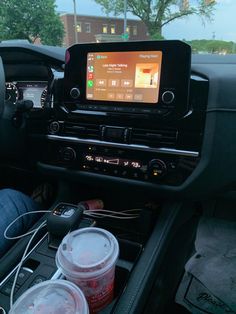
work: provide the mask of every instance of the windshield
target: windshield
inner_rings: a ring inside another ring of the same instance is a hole
[[[135,40],[180,39],[191,45],[193,53],[204,53],[225,54],[236,53],[236,32],[233,26],[236,9],[236,0],[230,0],[105,0],[10,0],[2,0],[0,10],[0,41],[20,41],[28,43],[68,47],[75,43],[94,42],[130,41]]]

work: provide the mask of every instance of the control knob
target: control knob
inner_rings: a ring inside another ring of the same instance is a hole
[[[167,104],[171,104],[174,100],[175,98],[175,94],[171,91],[166,91],[162,94],[162,98],[161,96],[163,103]]]
[[[70,96],[74,99],[78,99],[80,96],[80,91],[78,87],[73,87],[70,91]]]
[[[60,125],[58,121],[54,121],[50,122],[48,129],[49,129],[49,133],[54,134],[58,133],[60,129]]]
[[[162,177],[166,174],[167,170],[167,168],[165,162],[159,159],[153,159],[149,164],[148,171],[149,169],[149,176],[152,178],[158,178]]]
[[[74,149],[70,147],[66,147],[62,149],[61,148],[60,154],[61,152],[61,157],[63,161],[74,161],[76,158],[76,153]]]

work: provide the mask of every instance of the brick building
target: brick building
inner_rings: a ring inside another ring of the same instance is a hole
[[[76,28],[77,42],[81,43],[90,42],[118,41],[122,40],[121,36],[124,32],[124,20],[120,18],[101,17],[95,16],[77,15],[77,23]],[[127,27],[126,32],[129,36],[129,40],[145,40],[149,39],[147,29],[143,22],[139,20],[127,19]],[[63,45],[67,47],[75,43],[74,14],[62,14],[61,19],[64,25],[65,33],[64,41]]]

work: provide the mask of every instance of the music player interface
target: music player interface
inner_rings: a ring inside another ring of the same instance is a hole
[[[130,51],[128,52],[91,52],[87,54],[87,67],[86,90],[86,98],[89,100],[96,100],[143,103],[157,103],[158,101],[162,55],[162,51]]]

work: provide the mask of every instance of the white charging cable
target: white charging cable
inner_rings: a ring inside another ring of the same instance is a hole
[[[46,220],[45,220],[35,229],[34,229],[33,233],[26,247],[20,262],[17,267],[17,271],[16,271],[14,279],[11,290],[10,299],[10,309],[13,305],[13,300],[14,292],[18,276],[23,263],[27,254],[29,248],[34,238],[40,229],[46,226]]]
[[[102,209],[92,209],[90,210],[85,210],[83,213],[88,216],[90,217],[97,218],[105,218],[105,217],[109,218],[125,220],[131,219],[135,219],[140,217],[140,215],[141,209],[134,209],[119,211],[113,211]]]
[[[7,227],[4,232],[4,237],[9,240],[14,240],[22,238],[31,234],[32,234],[32,236],[29,241],[26,247],[20,262],[17,267],[17,269],[14,280],[12,286],[10,297],[10,307],[12,307],[13,303],[13,297],[17,279],[18,277],[19,272],[25,259],[25,257],[30,246],[35,236],[40,229],[46,225],[46,221],[42,221],[44,222],[38,227],[32,230],[21,235],[15,236],[8,236],[7,233],[12,226],[20,219],[25,216],[33,214],[43,213],[47,213],[51,211],[47,210],[39,210],[37,211],[30,211],[22,214],[14,219]],[[1,309],[3,314],[7,314],[3,307],[0,306],[0,311]]]
[[[0,306],[0,310],[3,312],[0,314],[7,314],[5,310],[2,306]]]
[[[9,230],[15,223],[17,221],[23,217],[27,215],[35,214],[39,213],[43,213],[52,212],[48,210],[39,210],[37,211],[30,211],[22,214],[12,221],[7,227],[4,232],[4,237],[9,240],[14,240],[19,239],[28,235],[33,234],[36,229],[30,231],[21,235],[16,236],[12,237],[7,235],[7,233]]]

